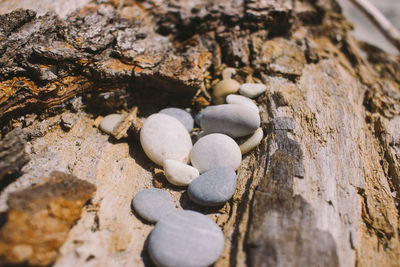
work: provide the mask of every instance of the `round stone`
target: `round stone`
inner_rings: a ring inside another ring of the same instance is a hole
[[[192,147],[192,143],[191,138],[188,132],[181,122],[174,118],[168,115],[157,113],[148,117],[145,121],[140,132],[140,141],[144,151],[149,158],[158,165],[162,166],[163,162],[168,159],[173,159],[185,163],[187,163],[189,159],[189,155]]]
[[[175,160],[165,160],[163,164],[164,171],[166,176],[167,180],[171,183],[178,186],[186,186],[190,184],[193,180],[199,176],[199,171],[195,168],[191,166]]]
[[[236,80],[230,79],[223,79],[215,85],[213,92],[213,103],[216,104],[223,104],[225,100],[226,95],[231,94],[238,92],[240,85]]]
[[[253,134],[242,142],[239,146],[242,154],[245,154],[249,152],[259,145],[263,138],[263,132],[261,128],[258,128]]]
[[[216,133],[218,134],[210,134],[205,136],[201,138],[197,141],[193,147],[191,154],[191,161],[193,166],[198,169],[200,173],[202,173],[211,169],[224,166],[230,167],[235,170],[239,167],[242,159],[240,149],[236,142],[233,139],[226,135]]]
[[[239,93],[241,94],[248,97],[253,98],[257,97],[266,91],[266,87],[264,84],[256,83],[245,83],[241,85],[240,84]]]
[[[105,116],[101,121],[99,126],[101,130],[105,132],[106,133],[111,134],[114,129],[122,119],[122,115],[118,114],[112,114]]]
[[[208,217],[198,212],[187,210],[172,212],[158,221],[150,235],[148,248],[149,254],[152,260],[157,266],[174,267],[192,267],[209,266],[215,262],[222,253],[224,246],[224,236],[217,224]]]
[[[256,111],[257,112],[259,112],[259,110],[257,106],[250,98],[240,95],[231,94],[226,97],[226,102],[229,104],[242,104],[250,107]]]
[[[194,180],[188,187],[188,194],[191,200],[196,203],[201,205],[208,206],[217,206],[223,204],[230,199],[231,199],[236,189],[237,178],[235,172],[232,168],[228,167],[218,167],[207,171]]]
[[[205,112],[201,120],[201,127],[203,131],[207,134],[212,133],[222,133],[228,135],[232,137],[239,137],[248,135],[254,132],[260,125],[260,118],[259,113],[252,108],[246,105],[238,104],[226,104],[215,106],[211,109]]]
[[[157,222],[161,218],[166,215],[174,211],[175,211],[175,206],[174,202],[169,193],[163,190],[155,188],[150,188],[152,189],[147,189],[143,190],[136,194],[132,202],[132,205],[135,211],[144,219],[152,223]]]
[[[173,117],[180,121],[184,126],[187,130],[188,132],[192,131],[192,130],[194,126],[194,121],[192,117],[189,113],[182,109],[176,108],[164,108],[166,109],[162,109],[159,113],[165,114]]]

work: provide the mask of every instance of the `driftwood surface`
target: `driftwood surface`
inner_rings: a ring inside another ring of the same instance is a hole
[[[225,235],[225,249],[216,266],[398,266],[400,257],[399,226],[400,160],[400,58],[385,53],[371,45],[357,42],[350,34],[351,26],[341,14],[340,6],[333,0],[279,0],[269,1],[237,0],[203,1],[198,0],[142,1],[125,0],[92,2],[63,17],[51,12],[39,17],[34,11],[20,9],[0,16],[0,116],[2,140],[0,158],[17,158],[16,165],[0,171],[12,176],[1,181],[0,209],[10,215],[14,207],[6,204],[12,193],[39,184],[54,171],[61,171],[89,182],[97,187],[92,200],[84,206],[80,217],[60,243],[41,253],[51,256],[55,266],[132,266],[151,265],[145,249],[146,239],[153,226],[139,219],[131,210],[131,199],[142,188],[163,187],[172,194],[178,208],[193,209],[207,214],[221,226]],[[97,130],[98,117],[138,107],[138,116],[143,118],[167,106],[190,108],[195,112],[210,104],[210,92],[226,66],[236,68],[235,79],[241,82],[254,81],[266,83],[268,92],[258,98],[265,138],[257,149],[245,156],[238,173],[238,187],[232,200],[223,207],[207,209],[191,204],[184,189],[168,185],[160,174],[158,168],[144,155],[134,131],[128,130],[128,137],[117,140]],[[0,264],[27,262],[43,266],[49,264],[49,257],[41,262],[25,245],[21,250],[21,244],[7,243],[9,247],[0,247]],[[3,141],[17,139],[8,134],[15,128],[22,128],[23,134],[18,140],[25,148],[26,154],[7,145]]]

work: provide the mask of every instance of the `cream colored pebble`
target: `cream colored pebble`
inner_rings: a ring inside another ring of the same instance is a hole
[[[222,72],[222,79],[231,79],[233,75],[237,74],[236,73],[236,70],[233,68],[225,68]]]
[[[226,95],[233,94],[234,94],[239,91],[240,85],[236,80],[230,79],[223,79],[215,85],[213,93],[213,100],[214,104],[221,104],[225,103],[225,99]]]
[[[188,132],[182,123],[175,118],[165,114],[157,113],[148,117],[145,121],[140,132],[140,142],[145,153],[152,161],[161,166],[162,166],[164,161],[168,159],[172,159],[186,163],[189,161],[190,153],[192,146],[192,142]]]
[[[258,128],[254,133],[239,146],[242,154],[245,154],[249,152],[255,148],[262,141],[263,137],[263,132],[261,128]]]
[[[196,178],[200,175],[198,170],[195,168],[191,166],[175,160],[169,160],[169,159],[164,161],[163,166],[163,167],[167,180],[171,183],[178,186],[187,186]]]
[[[118,114],[112,114],[105,116],[101,121],[99,126],[101,130],[105,132],[106,133],[111,134],[114,129],[122,119],[122,115]]]
[[[243,95],[250,98],[255,98],[262,94],[266,91],[267,87],[263,84],[259,83],[245,83],[241,85],[240,86],[239,92],[242,96]]]

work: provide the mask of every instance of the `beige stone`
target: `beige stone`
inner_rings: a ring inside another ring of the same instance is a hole
[[[226,95],[231,94],[238,92],[240,85],[236,80],[230,79],[224,79],[215,85],[213,93],[213,103],[216,104],[222,104],[226,101],[225,100]]]

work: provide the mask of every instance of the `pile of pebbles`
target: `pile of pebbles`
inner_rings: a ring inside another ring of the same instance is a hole
[[[242,155],[254,149],[261,141],[264,133],[260,127],[259,109],[252,99],[264,93],[266,89],[264,84],[246,83],[241,85],[233,79],[223,79],[214,87],[213,96],[215,105],[209,106],[196,115],[194,120],[190,113],[182,109],[176,108],[166,108],[157,113],[150,116],[145,120],[140,131],[140,142],[144,151],[148,158],[158,165],[163,167],[166,179],[172,184],[178,186],[188,186],[187,190],[190,200],[199,205],[208,206],[220,206],[231,199],[236,189],[237,179],[236,171],[241,163]],[[171,196],[167,191],[155,188],[143,190],[136,194],[132,202],[133,208],[141,218],[151,223],[156,223],[154,228],[149,238],[148,251],[153,262],[159,266],[208,266],[214,263],[222,253],[224,246],[224,236],[218,225],[207,216],[195,211],[185,210],[176,210],[174,202]],[[111,133],[121,119],[120,115],[112,114],[105,117],[100,124],[100,128],[107,133]],[[193,131],[195,122],[202,129],[197,136],[198,140],[193,145],[191,135]]]

